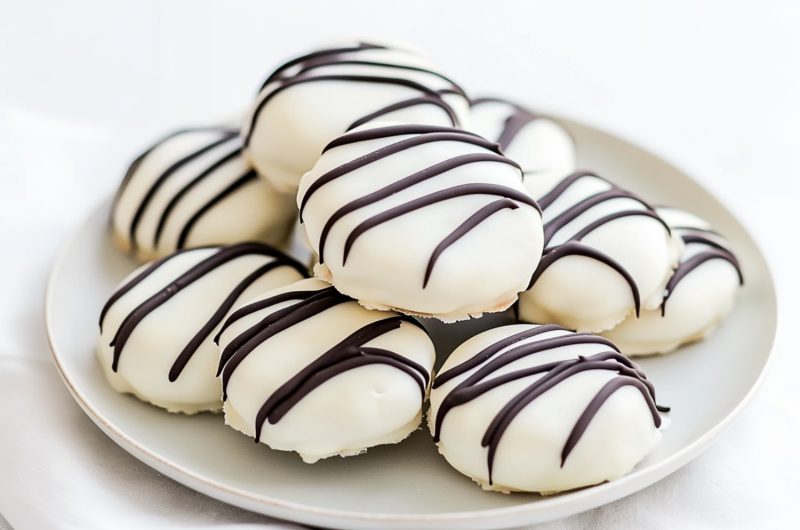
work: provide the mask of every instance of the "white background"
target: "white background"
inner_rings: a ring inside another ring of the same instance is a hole
[[[127,159],[157,134],[172,126],[201,123],[239,113],[274,64],[318,42],[354,35],[406,40],[427,51],[473,94],[498,93],[611,130],[658,153],[687,170],[720,197],[745,222],[765,250],[777,280],[781,307],[775,360],[761,391],[736,423],[700,458],[651,488],[600,509],[553,524],[550,528],[614,527],[621,528],[781,528],[797,522],[800,475],[797,327],[798,187],[800,169],[800,3],[787,1],[560,2],[352,1],[215,2],[207,1],[56,2],[0,0],[0,403],[0,514],[16,528],[139,526],[219,525],[240,528],[268,521],[190,492],[138,463],[102,435],[69,399],[49,359],[41,318],[45,274],[57,247],[99,198],[114,190]]]

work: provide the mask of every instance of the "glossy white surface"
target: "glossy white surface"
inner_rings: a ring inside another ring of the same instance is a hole
[[[326,460],[310,468],[291,455],[267,451],[223,426],[215,416],[175,418],[108,388],[90,352],[97,310],[112,287],[134,264],[111,248],[102,222],[105,206],[100,207],[70,243],[55,266],[49,287],[47,316],[50,335],[59,368],[74,396],[97,424],[119,444],[156,469],[204,493],[248,509],[311,524],[349,528],[498,528],[544,521],[583,511],[632,493],[668,475],[700,453],[739,411],[751,396],[770,355],[776,316],[772,281],[762,257],[745,230],[725,208],[686,175],[656,157],[606,133],[571,122],[565,122],[583,149],[578,162],[618,174],[619,182],[661,203],[671,203],[689,210],[701,210],[709,221],[727,234],[740,256],[748,281],[731,316],[708,341],[669,356],[645,360],[641,363],[658,390],[659,400],[673,407],[669,435],[631,474],[608,484],[556,496],[486,494],[452,469],[438,456],[429,436],[421,430],[397,447],[379,447],[363,456],[340,461]],[[470,329],[449,328],[450,339],[439,343],[445,351],[470,334]]]

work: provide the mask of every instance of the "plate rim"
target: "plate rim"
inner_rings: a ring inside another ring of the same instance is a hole
[[[727,414],[697,439],[670,456],[651,465],[644,474],[632,472],[618,479],[550,498],[546,501],[473,511],[418,514],[372,513],[326,508],[255,494],[205,477],[150,450],[117,427],[91,404],[71,380],[60,359],[53,329],[53,313],[55,283],[68,253],[80,235],[87,220],[109,197],[104,198],[94,206],[60,247],[48,273],[44,299],[44,321],[48,346],[58,373],[72,397],[91,420],[120,447],[145,464],[181,484],[222,502],[265,515],[303,524],[375,524],[392,525],[450,523],[465,523],[465,528],[499,528],[520,523],[513,519],[527,514],[532,520],[521,523],[544,522],[587,511],[625,497],[650,486],[676,471],[707,449],[722,431],[727,428],[750,402],[761,386],[773,362],[775,355],[774,347],[779,313],[773,273],[765,254],[758,242],[733,209],[689,173],[653,149],[632,141],[625,136],[563,115],[547,114],[552,118],[568,125],[573,125],[613,138],[650,155],[684,176],[714,200],[735,219],[763,262],[767,289],[771,295],[770,306],[775,317],[769,327],[769,352],[757,378],[747,392]]]

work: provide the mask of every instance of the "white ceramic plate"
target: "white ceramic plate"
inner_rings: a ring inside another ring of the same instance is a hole
[[[107,231],[108,203],[101,205],[67,245],[52,270],[47,294],[46,322],[55,362],[69,390],[88,416],[119,445],[152,467],[195,490],[249,510],[307,524],[344,528],[502,528],[546,521],[588,510],[638,491],[668,475],[699,454],[745,405],[758,385],[770,355],[776,320],[774,288],[766,263],[748,233],[721,204],[684,173],[655,156],[607,133],[574,122],[564,121],[580,147],[580,166],[593,168],[657,203],[673,204],[701,214],[729,237],[742,263],[746,281],[734,312],[709,340],[664,357],[642,360],[641,364],[657,388],[660,403],[672,406],[671,424],[659,446],[634,471],[620,480],[573,492],[545,497],[532,494],[505,495],[485,492],[447,465],[437,452],[427,432],[419,431],[399,445],[373,448],[366,455],[345,459],[333,458],[307,466],[295,454],[273,451],[224,426],[220,416],[206,414],[192,417],[172,415],[109,389],[93,354],[99,310],[116,285],[135,265],[112,247]],[[448,327],[447,340],[439,342],[443,357],[463,338],[503,316],[469,325]],[[433,331],[441,334],[443,325]]]

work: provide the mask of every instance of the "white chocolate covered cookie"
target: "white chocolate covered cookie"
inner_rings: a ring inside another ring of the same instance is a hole
[[[462,89],[416,51],[381,43],[357,41],[317,50],[289,61],[275,70],[263,84],[243,128],[247,155],[260,174],[268,179],[282,192],[296,192],[301,176],[313,166],[326,144],[338,136],[366,122],[377,120],[449,126],[465,126],[468,119],[468,100]]]
[[[264,291],[304,278],[304,266],[263,244],[244,243],[225,247],[201,248],[183,251],[142,266],[125,279],[103,308],[100,319],[100,334],[95,351],[109,383],[118,392],[134,394],[140,399],[174,412],[194,413],[207,410],[219,410],[222,406],[220,382],[215,376],[219,356],[217,348],[212,339],[235,304]]]
[[[733,306],[735,297],[743,278],[739,263],[725,239],[713,230],[707,222],[685,211],[673,208],[659,207],[657,212],[683,241],[684,248],[679,265],[667,284],[665,296],[660,308],[643,311],[639,318],[630,317],[611,330],[604,333],[628,355],[643,355],[669,352],[684,344],[703,339],[723,320]]]
[[[543,210],[545,251],[536,271],[531,277],[528,290],[519,296],[519,318],[525,322],[541,323],[554,322],[579,331],[599,332],[610,329],[630,315],[639,315],[642,310],[658,309],[663,299],[665,286],[678,262],[682,245],[680,240],[650,205],[634,194],[622,189],[592,172],[579,171],[559,180],[532,175],[526,178],[526,184]]]
[[[519,164],[526,175],[548,175],[563,176],[575,171],[575,144],[569,133],[557,122],[550,118],[533,112],[518,104],[499,98],[483,97],[472,99],[469,129],[492,141],[496,141],[505,155]]]
[[[434,347],[426,332],[413,318],[393,313],[367,310],[323,281],[310,278],[270,291],[239,307],[226,321],[218,338],[221,355],[219,366],[225,397],[224,411],[226,424],[277,450],[296,451],[308,464],[333,455],[348,456],[360,453],[372,446],[399,442],[419,426],[434,359]]]
[[[554,324],[542,325],[517,324],[490,329],[466,341],[450,355],[434,381],[430,399],[429,425],[440,452],[455,469],[470,477],[487,490],[551,493],[587,486],[618,478],[629,472],[660,440],[661,418],[652,385],[641,371],[606,339],[595,335],[574,333]]]
[[[179,249],[251,241],[262,241],[277,245],[285,241],[296,213],[293,197],[279,193],[267,182],[260,179],[242,157],[242,143],[236,130],[217,127],[179,130],[163,138],[133,161],[118,189],[112,208],[112,225],[114,240],[118,247],[144,261],[165,256]]]
[[[519,166],[499,153],[496,145],[473,133],[447,127],[378,123],[365,125],[330,142],[314,167],[303,177],[298,195],[301,220],[320,262],[315,268],[316,276],[329,282],[368,308],[387,309],[451,321],[507,309],[526,287],[542,253],[542,228],[539,208],[524,187]]]

